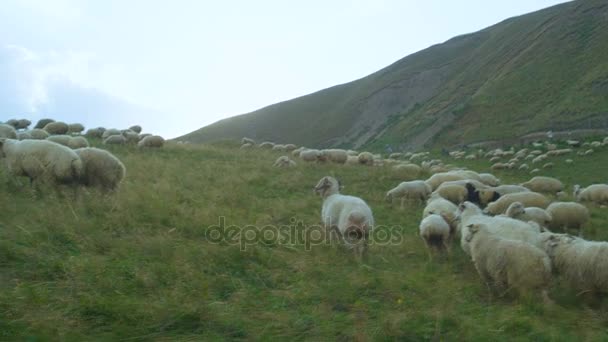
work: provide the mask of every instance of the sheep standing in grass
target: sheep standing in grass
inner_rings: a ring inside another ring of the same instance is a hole
[[[130,130],[138,134],[140,134],[142,131],[142,127],[139,125],[134,125],[130,127],[129,126],[129,130]]]
[[[98,128],[92,128],[87,130],[85,134],[85,136],[89,138],[93,138],[102,139],[103,134],[105,131],[106,130],[101,127],[96,127]]]
[[[121,135],[111,135],[104,139],[103,144],[106,145],[122,145],[126,144],[127,141],[125,137]]]
[[[510,288],[514,288],[521,294],[538,291],[546,302],[551,302],[548,296],[548,289],[551,279],[551,261],[544,251],[526,242],[506,239],[496,236],[483,224],[470,224],[468,228],[468,232],[465,238],[471,245],[471,257],[480,276],[486,284],[497,291],[499,295],[504,295]]]
[[[526,182],[521,184],[523,186],[529,189],[534,192],[545,193],[549,193],[554,194],[564,189],[562,182],[557,179],[550,177],[541,176],[537,176]]]
[[[164,145],[165,139],[160,136],[156,135],[152,135],[146,137],[140,141],[138,143],[138,147],[143,148],[160,148]]]
[[[489,173],[480,173],[479,176],[481,180],[481,182],[487,185],[494,187],[499,186],[501,182],[500,183],[500,179]]]
[[[551,229],[561,229],[574,228],[578,230],[578,234],[581,235],[583,226],[589,221],[590,216],[589,211],[585,206],[575,202],[553,202],[547,208],[547,212],[552,218],[549,227]]]
[[[21,132],[17,132],[17,139],[20,140],[25,140],[32,139],[32,137],[30,133],[26,131],[19,131]]]
[[[49,134],[54,135],[62,135],[67,133],[69,128],[67,124],[63,122],[51,122],[44,127],[44,130],[48,132]]]
[[[72,138],[68,135],[52,135],[45,139],[49,141],[50,141],[66,146],[68,146],[69,142],[71,139]]]
[[[75,134],[79,134],[84,131],[85,127],[82,124],[78,123],[68,124],[68,133],[72,134],[77,133]]]
[[[574,185],[574,196],[578,202],[593,202],[597,204],[604,204],[608,203],[608,184],[594,184],[582,189],[579,185]]]
[[[434,249],[440,252],[445,251],[449,252],[450,248],[451,240],[453,236],[453,232],[446,220],[440,214],[431,213],[431,214],[423,218],[419,226],[419,233],[429,250],[429,258],[431,259],[431,250]]]
[[[333,162],[334,163],[343,164],[347,161],[348,157],[348,156],[346,151],[341,149],[327,149],[321,151],[321,156],[329,161]]]
[[[321,215],[323,223],[330,234],[332,230],[336,230],[341,236],[348,246],[354,248],[355,252],[359,257],[363,257],[367,251],[368,243],[368,237],[374,226],[374,220],[371,208],[360,198],[352,196],[341,195],[339,192],[340,186],[339,182],[333,177],[326,176],[321,179],[313,190],[323,198],[323,202]]]
[[[444,183],[433,192],[455,204],[459,204],[463,202],[467,199],[468,195],[468,189],[464,186],[453,184],[446,184]]]
[[[29,131],[28,132],[32,138],[32,139],[39,140],[44,140],[50,136],[49,133],[42,129],[38,129],[36,128]]]
[[[496,215],[503,214],[507,209],[513,202],[520,202],[526,207],[531,207],[546,208],[550,203],[549,199],[543,195],[535,192],[523,192],[521,193],[515,193],[509,194],[502,196],[497,200],[489,204],[484,211],[486,213],[492,215]]]
[[[506,211],[505,216],[513,218],[525,222],[534,221],[542,227],[550,227],[552,220],[552,215],[549,214],[548,211],[541,208],[534,207],[530,207],[526,208],[522,203],[518,202],[513,202]]]
[[[78,181],[82,175],[83,169],[82,161],[77,154],[67,147],[45,140],[25,140],[21,141],[9,139],[0,139],[0,151],[2,155],[6,160],[6,165],[9,172],[15,176],[24,176],[30,178],[31,183],[38,182],[65,184],[74,183]]]
[[[112,129],[107,129],[103,131],[102,135],[102,139],[104,139],[104,140],[111,136],[116,135],[121,135],[122,133],[121,131],[117,129],[111,128]]]
[[[104,191],[115,191],[125,176],[126,172],[125,166],[119,159],[109,152],[98,148],[79,148],[74,151],[82,161],[83,169],[82,176],[79,181],[86,186],[97,187]]]
[[[135,131],[128,130],[124,130],[122,133],[122,134],[126,139],[127,143],[132,144],[136,144],[140,141],[139,136],[140,135],[134,132]]]
[[[14,127],[10,125],[6,124],[0,124],[0,138],[17,139],[17,133]]]
[[[584,293],[589,292],[593,294],[605,293],[608,292],[608,242],[588,241],[565,234],[553,234],[545,241],[544,248],[549,256],[556,271],[571,287]]]
[[[55,122],[53,121],[55,120],[46,118],[47,119],[40,119],[34,127],[34,129],[44,129],[45,126],[50,123]]]
[[[73,149],[83,148],[85,147],[89,147],[89,143],[88,143],[87,139],[81,136],[75,136],[70,139],[67,146]]]
[[[368,152],[362,152],[358,154],[358,160],[360,164],[364,165],[373,166],[374,164],[374,157],[372,153]]]
[[[301,151],[299,155],[299,157],[303,160],[307,162],[316,162],[318,161],[321,154],[322,153],[318,150],[314,149],[306,149],[302,151]]]
[[[403,209],[404,205],[404,201],[407,199],[413,199],[421,201],[424,201],[430,196],[431,192],[430,186],[423,181],[415,180],[416,181],[402,182],[396,187],[388,191],[386,195],[386,200],[390,202],[397,198],[401,199],[400,209]]]
[[[458,225],[458,217],[459,213],[458,208],[456,205],[440,196],[437,194],[433,193],[428,200],[426,205],[423,211],[423,218],[428,216],[433,213],[441,215],[444,219],[450,226],[450,231],[453,233],[457,231]]]
[[[295,167],[296,165],[295,161],[291,160],[288,156],[279,156],[273,165],[274,167],[285,168]]]
[[[421,167],[415,164],[397,164],[392,167],[393,170],[398,174],[403,177],[407,179],[414,179],[422,172]]]

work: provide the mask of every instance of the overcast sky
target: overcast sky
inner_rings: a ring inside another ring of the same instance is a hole
[[[275,0],[177,0],[171,1],[149,0],[3,0],[0,16],[0,120],[21,116],[35,119],[48,116],[67,121],[79,121],[88,126],[124,127],[138,122],[146,129],[172,138],[224,118],[252,111],[258,108],[362,77],[386,66],[407,55],[455,36],[476,31],[510,17],[564,2],[559,0],[459,0],[317,0],[297,1]]]

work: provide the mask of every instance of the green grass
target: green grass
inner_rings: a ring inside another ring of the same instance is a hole
[[[119,192],[107,198],[91,190],[78,200],[53,192],[36,195],[0,174],[0,311],[0,340],[54,340],[85,341],[100,340],[277,340],[491,340],[600,340],[608,338],[608,302],[592,303],[592,310],[556,282],[550,293],[559,305],[548,309],[530,299],[490,299],[471,262],[455,243],[452,258],[429,262],[426,249],[416,232],[423,206],[412,204],[402,211],[383,201],[385,192],[402,180],[387,168],[351,167],[300,163],[294,170],[278,170],[271,166],[278,155],[268,151],[243,151],[226,143],[213,146],[170,145],[159,151],[141,151],[124,146],[111,149],[127,166],[127,176]],[[277,226],[307,235],[320,221],[321,199],[312,193],[312,187],[323,175],[337,175],[345,186],[344,193],[362,197],[372,206],[377,224],[403,236],[399,243],[371,246],[369,260],[364,264],[357,263],[350,252],[330,246],[279,243],[261,238],[242,249],[238,243],[211,243],[207,237],[223,216],[227,226]],[[608,151],[602,151],[590,157],[574,157],[578,167],[566,167],[562,158],[555,159],[556,168],[546,173],[558,177],[569,185],[605,181]],[[586,233],[588,238],[608,240],[606,209],[591,206],[592,218]],[[513,170],[496,173],[505,181],[520,182],[529,177]],[[457,162],[483,172],[490,166],[487,161]],[[301,220],[305,227],[293,224]]]

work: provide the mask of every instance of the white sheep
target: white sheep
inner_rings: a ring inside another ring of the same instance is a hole
[[[65,146],[69,146],[68,145],[71,139],[71,136],[67,135],[52,135],[48,137],[47,136],[46,140],[51,141]]]
[[[419,233],[429,251],[429,258],[431,258],[431,250],[434,249],[438,251],[450,251],[451,240],[453,236],[451,228],[444,218],[440,214],[431,213],[431,214],[423,218],[419,226]]]
[[[358,155],[354,155],[356,156],[349,155],[345,163],[347,165],[358,165],[359,163]]]
[[[78,123],[68,124],[68,132],[66,133],[75,133],[80,134],[85,128],[82,124]]]
[[[122,133],[120,130],[112,128],[111,128],[103,131],[102,135],[102,139],[104,140],[111,136],[116,135],[122,135]]]
[[[63,122],[52,122],[48,124],[47,124],[43,129],[52,135],[60,135],[65,134],[67,133],[69,128],[67,124]]]
[[[303,161],[310,162],[315,162],[319,161],[319,158],[322,152],[316,149],[305,149],[300,152],[299,156]]]
[[[450,181],[463,180],[467,180],[466,176],[462,174],[446,172],[441,172],[443,173],[437,173],[428,178],[426,181],[433,191],[437,189],[442,183]]]
[[[349,247],[354,247],[356,254],[362,258],[367,251],[369,235],[374,227],[374,220],[372,211],[365,201],[358,197],[343,195],[339,194],[340,184],[334,177],[325,176],[317,184],[313,190],[324,199],[321,214],[323,223],[330,234],[332,230],[336,230]]]
[[[493,202],[489,203],[484,212],[492,215],[496,215],[503,214],[507,209],[513,202],[520,202],[526,207],[537,207],[545,209],[550,203],[549,199],[543,195],[539,193],[533,192],[521,192],[519,193],[513,193],[502,196],[497,200]]]
[[[44,130],[35,128],[28,132],[32,138],[32,139],[39,140],[44,140],[50,136],[50,134]]]
[[[461,185],[453,184],[446,184],[444,183],[437,188],[433,193],[435,193],[455,204],[459,204],[465,201],[468,195],[468,191],[466,187]]]
[[[479,174],[480,180],[481,182],[489,186],[495,187],[500,185],[500,179],[489,173],[481,173]]]
[[[516,185],[501,185],[496,187],[490,188],[479,188],[478,186],[474,186],[479,190],[479,194],[480,204],[484,206],[491,202],[498,200],[501,196],[512,193],[526,192],[530,192],[530,190],[522,186]]]
[[[19,131],[21,132],[17,132],[17,139],[20,140],[25,140],[32,139],[32,138],[31,134],[27,131]]]
[[[358,160],[360,164],[372,166],[374,165],[374,157],[372,153],[368,152],[362,152],[358,154]]]
[[[40,119],[34,127],[36,129],[44,129],[44,127],[48,124],[55,121],[55,120],[46,118],[44,119]]]
[[[123,135],[111,135],[109,136],[103,140],[103,144],[106,145],[122,145],[126,144],[127,140],[126,139]]]
[[[543,176],[535,176],[530,180],[526,182],[521,184],[523,186],[529,189],[534,192],[545,193],[549,193],[554,194],[564,189],[562,182],[555,178]]]
[[[0,141],[0,148],[3,156],[6,160],[6,166],[10,174],[14,176],[24,176],[29,178],[32,183],[37,182],[68,184],[77,182],[81,177],[83,170],[82,162],[76,153],[67,147],[45,140],[25,140],[21,141],[1,138]]]
[[[102,127],[98,127],[96,128],[92,128],[87,130],[85,134],[85,136],[89,138],[93,138],[102,139],[105,131],[106,130]]]
[[[142,131],[142,127],[139,125],[134,125],[130,127],[129,126],[129,130],[130,130],[138,134],[140,134]]]
[[[295,161],[291,160],[288,156],[282,156],[278,157],[273,165],[274,167],[285,168],[295,167],[296,165]]]
[[[471,256],[475,266],[482,280],[502,297],[511,287],[523,295],[532,291],[539,292],[545,303],[552,303],[547,294],[551,279],[551,262],[548,255],[542,250],[529,243],[522,241],[506,239],[496,235],[484,224],[469,224],[466,239],[469,243],[471,248]]]
[[[115,191],[125,176],[126,170],[122,162],[116,157],[108,151],[96,148],[87,147],[73,150],[82,160],[83,170],[82,176],[80,180],[83,185],[88,186],[97,187],[104,191]]]
[[[408,199],[415,199],[420,201],[424,201],[428,198],[431,193],[430,186],[426,182],[418,180],[414,180],[416,181],[403,182],[394,188],[388,191],[386,195],[386,200],[391,202],[395,199],[401,199],[400,209],[403,209],[405,200]]]
[[[461,247],[465,253],[470,255],[470,249],[469,242],[465,240],[468,233],[468,226],[472,224],[485,224],[495,234],[504,238],[523,241],[531,243],[535,243],[538,238],[538,234],[543,231],[539,225],[533,222],[525,222],[517,220],[504,216],[497,216],[493,217],[484,215],[481,209],[471,202],[464,202],[459,206],[460,216],[458,228],[461,234]]]
[[[581,235],[582,229],[589,220],[590,218],[589,210],[585,206],[575,202],[553,202],[547,208],[547,212],[552,218],[549,228],[552,229],[561,229],[574,228],[578,230],[579,235]]]
[[[423,211],[423,218],[428,216],[433,213],[441,215],[450,226],[452,233],[457,231],[458,227],[458,218],[459,214],[458,207],[453,203],[445,199],[437,194],[431,194]]]
[[[402,177],[403,177],[407,179],[414,179],[422,172],[421,167],[415,164],[397,164],[392,167],[393,170]]]
[[[89,147],[89,143],[88,143],[87,139],[82,136],[73,136],[69,141],[67,146],[73,149],[75,149]]]
[[[271,142],[266,141],[259,144],[258,147],[264,149],[271,149],[273,148],[275,144],[272,142]]]
[[[165,140],[161,136],[155,135],[149,135],[151,136],[147,136],[138,142],[138,147],[143,148],[161,148],[164,144]]]
[[[6,124],[0,124],[0,138],[17,139],[17,133],[14,127],[10,125]]]
[[[588,292],[595,294],[608,292],[608,242],[588,241],[565,234],[552,234],[545,242],[544,248],[551,259],[553,266],[558,274],[573,288],[583,293]]]
[[[329,161],[340,164],[343,164],[347,161],[348,157],[346,150],[338,149],[326,149],[321,151],[321,157]]]
[[[594,184],[582,189],[579,185],[574,185],[574,196],[578,202],[593,202],[597,204],[604,204],[608,203],[608,184]]]
[[[543,227],[549,228],[552,220],[552,216],[548,212],[548,211],[541,208],[534,207],[530,207],[526,208],[521,202],[513,202],[507,209],[505,213],[506,216],[525,222],[532,221],[538,224]]]
[[[122,130],[122,134],[126,139],[127,143],[132,144],[136,144],[136,143],[140,142],[139,134],[136,133],[136,132],[129,130],[124,130],[123,132]]]

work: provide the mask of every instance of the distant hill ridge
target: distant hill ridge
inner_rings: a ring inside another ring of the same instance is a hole
[[[555,6],[532,13],[512,18],[477,32],[456,37],[408,56],[381,70],[361,79],[266,107],[250,113],[225,119],[178,138],[183,141],[206,142],[248,136],[260,141],[265,140],[316,147],[381,147],[387,144],[405,149],[416,149],[431,145],[450,145],[487,140],[499,140],[539,131],[596,128],[608,128],[608,15],[608,2],[604,0],[579,0]]]

